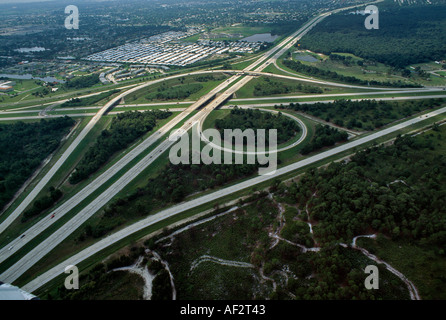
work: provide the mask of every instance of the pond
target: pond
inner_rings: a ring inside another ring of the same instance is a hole
[[[11,74],[0,74],[0,78],[5,78],[21,80],[31,80],[31,79],[44,81],[45,82],[52,82],[65,83],[65,81],[57,79],[57,78],[49,76],[45,77],[34,77],[30,74],[19,75]]]
[[[279,37],[276,35],[273,36],[271,33],[263,33],[261,34],[257,34],[241,39],[241,41],[254,42],[273,42]]]
[[[296,60],[308,62],[317,62],[318,60],[318,59],[311,55],[307,54],[298,54],[294,55],[294,57]]]
[[[13,50],[21,53],[40,52],[45,51],[46,49],[42,47],[35,47],[31,48],[21,48]]]

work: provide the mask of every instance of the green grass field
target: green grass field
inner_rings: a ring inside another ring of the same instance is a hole
[[[194,92],[185,98],[181,99],[169,99],[168,102],[192,101],[196,100],[210,91],[222,82],[228,76],[220,74],[214,74],[214,80],[204,82],[200,82],[196,80],[199,76],[185,76],[184,80],[178,79],[167,80],[166,82],[158,83],[143,89],[137,91],[127,96],[125,99],[126,104],[136,104],[151,103],[166,102],[162,100],[150,99],[145,98],[152,94],[156,94],[160,90],[164,90],[165,86],[170,89],[175,88],[180,88],[189,85],[195,85],[199,84],[203,87],[198,92]]]
[[[446,79],[434,75],[430,75],[429,80],[427,80],[414,74],[409,78],[402,77],[400,72],[395,70],[391,67],[379,62],[370,62],[351,54],[339,52],[334,52],[334,54],[351,58],[350,63],[345,64],[340,61],[330,59],[328,56],[321,55],[322,57],[317,54],[312,52],[303,51],[299,54],[308,54],[318,58],[318,62],[313,62],[303,61],[296,58],[296,53],[293,54],[294,59],[299,61],[304,64],[316,67],[323,70],[332,71],[345,76],[351,76],[362,80],[371,81],[373,80],[383,82],[389,81],[394,82],[401,80],[404,83],[420,84],[426,86],[437,86],[446,85]],[[278,64],[285,70],[293,72],[293,71],[286,67],[278,60]],[[362,63],[362,66],[358,65],[358,61]]]
[[[323,92],[320,94],[335,94],[342,93],[357,92],[359,89],[352,89],[335,87],[324,85],[317,85],[309,84],[305,82],[297,80],[272,78],[272,82],[277,82],[289,87],[292,88],[289,93],[274,94],[270,94],[266,95],[272,97],[276,96],[281,97],[293,95],[313,95],[316,93],[307,93],[303,90],[295,88],[298,85],[302,85],[307,87],[305,88],[313,88],[318,89],[320,88]],[[247,84],[235,93],[234,99],[254,98],[258,97],[258,98],[266,96],[264,95],[258,96],[255,95],[255,86],[260,85],[264,82],[265,77],[261,77],[257,77],[252,80]],[[252,101],[249,103],[253,103]]]

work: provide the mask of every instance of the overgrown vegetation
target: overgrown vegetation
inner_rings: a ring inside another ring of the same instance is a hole
[[[433,99],[416,100],[396,102],[369,100],[354,101],[348,100],[337,100],[333,102],[325,103],[320,102],[316,103],[308,104],[291,103],[287,106],[275,106],[276,109],[282,108],[289,109],[310,114],[340,126],[350,129],[355,129],[372,130],[399,119],[410,116],[421,111],[435,108],[441,106],[446,100],[441,98]]]
[[[331,127],[327,125],[317,125],[315,129],[315,135],[314,139],[303,147],[301,151],[302,154],[305,155],[322,148],[327,147],[334,146],[336,143],[345,141],[349,138],[347,132],[338,130],[338,129]]]
[[[31,123],[18,122],[13,124],[0,124],[0,208],[3,208],[6,204],[42,162],[46,158],[60,145],[62,137],[67,134],[76,121],[68,117],[60,118],[47,120],[43,119],[39,122]]]
[[[185,99],[204,88],[202,84],[196,83],[186,84],[172,87],[167,85],[166,83],[162,83],[164,84],[158,88],[157,92],[153,92],[147,95],[145,98],[150,101],[155,100],[178,100]]]
[[[71,184],[75,184],[87,178],[108,161],[113,154],[128,147],[134,141],[153,129],[156,126],[157,120],[168,118],[172,112],[157,110],[144,112],[129,111],[119,114],[113,119],[110,129],[102,131],[101,135],[97,139],[94,145],[87,151],[85,155],[76,167],[69,180]]]
[[[380,5],[379,17],[381,26],[386,26],[375,30],[368,30],[364,28],[364,16],[340,13],[329,17],[320,23],[305,37],[300,41],[301,47],[328,55],[333,52],[347,52],[368,59],[378,61],[397,68],[403,68],[412,64],[445,59],[446,55],[446,36],[444,32],[446,25],[444,14],[446,8],[445,4],[415,5],[400,7],[398,3],[393,4],[389,1],[384,5]]]
[[[364,286],[364,267],[371,263],[366,257],[351,249],[338,246],[326,246],[318,252],[305,252],[291,243],[295,242],[309,246],[314,244],[306,223],[295,219],[296,212],[287,208],[284,215],[286,221],[281,233],[281,237],[292,236],[286,240],[292,242],[279,241],[275,244],[275,239],[271,237],[271,230],[278,228],[278,207],[266,194],[262,192],[244,202],[247,206],[207,223],[178,234],[173,238],[161,242],[151,241],[146,244],[151,249],[156,250],[169,264],[174,277],[178,299],[224,299],[233,298],[249,300],[256,299],[303,299],[307,300],[320,299],[404,299],[408,297],[404,284],[380,265],[380,290],[367,290]],[[251,267],[242,268],[209,261],[197,262],[204,255],[235,262],[251,263]]]
[[[446,159],[444,151],[444,144],[440,142],[443,135],[438,131],[428,135],[424,138],[399,137],[391,147],[374,147],[358,153],[347,163],[334,163],[325,169],[311,170],[296,184],[287,189],[287,195],[304,210],[308,204],[309,219],[319,222],[314,229],[315,236],[320,242],[327,243],[334,241],[347,241],[356,235],[378,232],[394,239],[403,239],[425,245],[432,245],[442,249],[446,243],[446,217],[444,209],[446,205],[446,187],[444,183],[446,176]]]
[[[272,79],[268,77],[261,77],[254,87],[254,96],[267,96],[279,94],[285,94],[297,92],[310,93],[323,93],[322,89],[318,87],[300,84],[291,85]]]
[[[263,112],[257,109],[241,109],[236,106],[232,109],[230,114],[222,119],[217,119],[215,122],[215,127],[223,133],[224,129],[233,129],[231,130],[239,129],[243,131],[250,129],[256,130],[259,129],[263,129],[268,130],[273,129],[277,129],[277,143],[280,144],[285,142],[291,139],[300,131],[300,127],[297,122],[287,117],[280,113],[276,114],[273,114],[269,112]],[[267,133],[265,138],[267,146],[269,142],[269,136]]]
[[[64,285],[57,288],[53,296],[50,292],[46,298],[50,300],[52,299],[75,300],[106,300],[111,299],[140,300],[143,296],[143,290],[144,280],[137,275],[122,271],[112,271],[115,269],[121,267],[129,266],[135,262],[138,256],[145,254],[142,250],[135,248],[127,255],[123,255],[115,259],[110,260],[106,264],[100,263],[94,266],[88,274],[82,274],[79,278],[80,287],[79,290],[67,290]]]
[[[289,60],[288,59],[283,61],[283,64],[287,67],[297,72],[317,77],[356,85],[369,86],[397,87],[407,88],[416,87],[421,87],[418,85],[416,85],[405,83],[399,80],[396,82],[387,81],[385,82],[373,80],[364,80],[351,76],[345,76],[336,72],[328,70],[323,70],[317,67],[304,64],[299,61]]]
[[[69,89],[75,88],[73,89],[80,89],[87,88],[99,83],[99,75],[97,74],[93,74],[91,75],[79,77],[76,77],[66,82],[64,86]]]
[[[49,187],[48,194],[35,201],[30,209],[26,210],[23,215],[21,219],[22,223],[27,221],[33,217],[41,214],[54,205],[63,195],[62,191],[53,187]]]

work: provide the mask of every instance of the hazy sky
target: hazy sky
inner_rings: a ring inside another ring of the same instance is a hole
[[[55,1],[53,0],[0,0],[0,4],[13,3],[23,3],[38,2],[51,1]]]

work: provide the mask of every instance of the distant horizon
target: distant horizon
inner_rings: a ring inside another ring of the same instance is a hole
[[[23,3],[42,2],[54,1],[56,0],[0,0],[0,4],[6,4]]]

